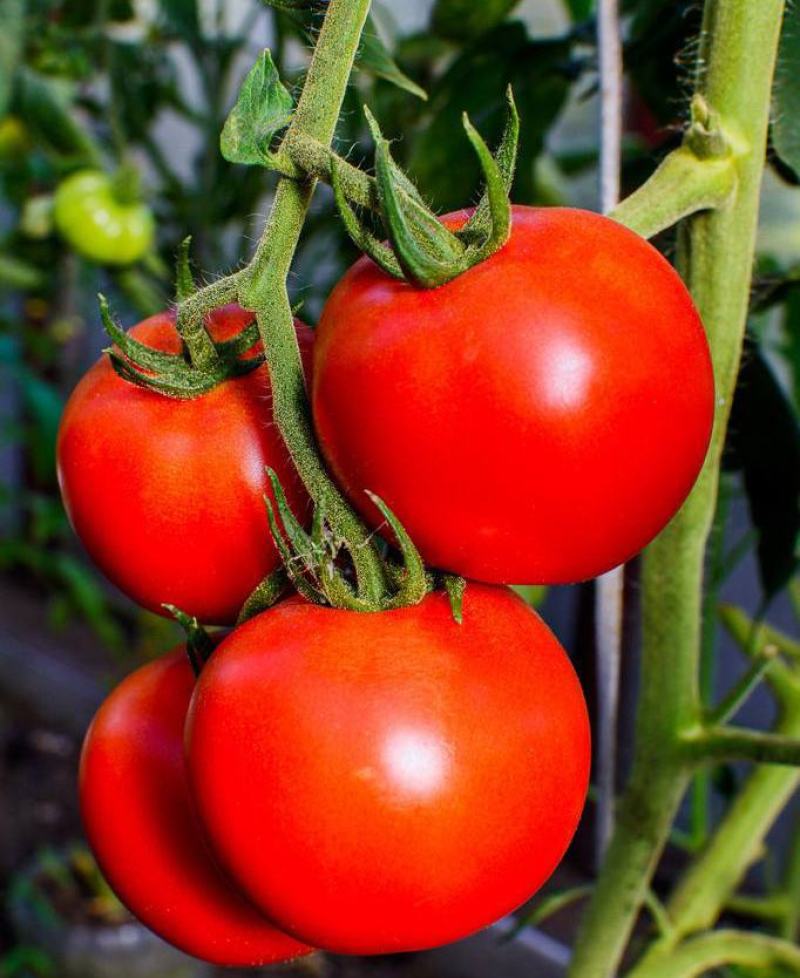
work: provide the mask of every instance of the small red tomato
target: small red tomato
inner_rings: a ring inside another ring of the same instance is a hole
[[[255,966],[288,959],[309,952],[309,948],[281,932],[253,908],[219,870],[213,860],[191,805],[183,754],[183,736],[186,714],[195,680],[183,648],[143,667],[124,680],[102,705],[86,735],[81,759],[80,782],[81,811],[88,840],[105,876],[126,907],[146,925],[181,950],[212,963],[229,966]]]
[[[593,577],[632,557],[661,530],[683,502],[700,470],[710,438],[714,404],[713,372],[705,333],[689,294],[676,272],[649,243],[612,220],[580,210],[514,207],[511,241],[493,256],[440,288],[426,290],[392,279],[364,257],[339,282],[327,302],[314,343],[313,412],[321,450],[349,498],[374,527],[383,520],[363,490],[375,491],[397,515],[430,565],[483,581],[513,583],[566,583]]]
[[[447,597],[435,592],[417,606],[373,614],[328,609],[291,599],[253,619],[224,639],[201,674],[189,713],[186,741],[192,790],[211,843],[222,865],[261,909],[297,938],[340,953],[367,954],[421,949],[459,939],[496,920],[528,899],[555,869],[573,835],[584,802],[590,761],[590,738],[583,693],[565,652],[538,616],[509,590],[469,583],[463,602],[463,625],[455,624]]]
[[[67,512],[88,553],[113,583],[144,607],[162,614],[161,603],[170,603],[207,623],[232,624],[248,595],[280,562],[271,539],[263,495],[272,494],[264,467],[270,466],[278,473],[294,513],[304,520],[309,502],[271,415],[269,375],[264,365],[242,377],[226,381],[194,400],[176,400],[129,383],[117,375],[105,356],[87,372],[69,399],[61,422],[57,448],[58,475]],[[140,342],[165,352],[178,352],[181,348],[172,313],[161,313],[135,326],[130,333]],[[209,326],[217,340],[229,339],[252,321],[253,315],[237,306],[225,306],[211,314]],[[304,325],[297,322],[297,335],[307,362],[314,334]]]

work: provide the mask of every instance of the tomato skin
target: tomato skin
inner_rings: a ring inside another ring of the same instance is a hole
[[[278,473],[293,511],[305,520],[309,501],[269,411],[269,376],[265,365],[244,376],[227,381],[193,401],[172,399],[121,380],[105,356],[84,375],[66,405],[56,446],[59,481],[70,520],[90,555],[111,581],[142,606],[163,615],[162,602],[171,603],[206,623],[232,624],[251,590],[280,563],[271,539],[263,495],[271,492],[265,469],[269,465]],[[162,313],[135,326],[130,333],[143,343],[168,352],[179,352],[180,343],[172,314]],[[252,314],[236,306],[225,306],[210,315],[210,329],[219,340],[230,338],[252,321]],[[308,363],[313,334],[309,328],[297,322],[298,339]]]
[[[363,491],[375,491],[393,509],[430,565],[476,579],[500,583],[567,583],[593,577],[632,557],[663,528],[684,500],[699,473],[710,438],[714,404],[713,370],[703,327],[686,288],[670,265],[646,241],[607,218],[579,210],[514,207],[511,241],[493,257],[440,288],[425,291],[390,278],[365,257],[355,264],[331,293],[316,333],[312,401],[318,439],[329,466],[353,503],[374,527],[383,521]]]
[[[54,220],[62,236],[83,256],[100,264],[127,265],[139,260],[152,246],[155,233],[155,220],[149,207],[139,202],[126,203],[115,199],[111,177],[101,171],[81,170],[65,178],[57,188],[54,200]]]
[[[464,598],[464,624],[455,624],[447,598],[436,592],[417,606],[374,614],[319,608],[297,600],[284,602],[237,629],[218,648],[198,682],[187,722],[187,754],[193,795],[219,861],[258,907],[300,939],[340,953],[367,954],[420,949],[456,940],[496,920],[526,900],[550,876],[573,835],[585,799],[590,761],[590,738],[583,693],[565,653],[540,618],[508,590],[469,583]]]
[[[163,938],[188,953],[212,963],[229,966],[253,966],[289,959],[311,950],[277,929],[252,907],[216,867],[191,804],[183,752],[184,723],[195,680],[183,646],[160,659],[146,665],[125,679],[103,703],[85,737],[80,770],[80,803],[87,837],[106,878],[132,913]]]

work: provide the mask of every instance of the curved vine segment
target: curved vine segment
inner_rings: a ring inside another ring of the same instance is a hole
[[[342,177],[342,162],[333,157],[331,164],[331,178],[337,205],[347,230],[356,245],[390,275],[427,288],[443,285],[493,254],[507,242],[511,228],[510,188],[513,181],[519,134],[519,118],[511,89],[507,93],[508,120],[497,154],[493,155],[465,113],[463,121],[466,134],[479,160],[486,184],[485,192],[473,216],[461,230],[452,233],[426,205],[409,179],[392,159],[389,141],[384,138],[377,122],[366,107],[365,112],[376,146],[376,179],[379,214],[390,244],[383,243],[358,218],[348,198],[347,188]]]

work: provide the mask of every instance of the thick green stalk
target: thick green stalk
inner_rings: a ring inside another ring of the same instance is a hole
[[[714,925],[725,905],[751,865],[760,855],[767,834],[800,783],[800,770],[764,764],[753,771],[705,849],[683,876],[667,904],[667,911],[671,924],[670,933],[653,945],[629,978],[641,978],[649,973],[650,965],[665,956],[673,954],[677,946],[686,936]],[[781,733],[792,736],[800,735],[800,689],[795,681],[782,683],[788,694],[782,697],[782,716],[777,728]]]
[[[727,156],[704,159],[700,158],[686,145],[669,154],[648,181],[613,210],[609,216],[649,239],[697,211],[721,206],[730,197],[735,185],[736,172]]]
[[[800,972],[800,949],[788,941],[758,933],[718,930],[695,938],[683,944],[673,956],[651,963],[647,969],[636,969],[636,978],[695,978],[725,965],[738,965],[755,969],[766,976],[774,973],[782,966],[796,974]]]
[[[678,516],[646,552],[643,568],[643,655],[634,762],[630,781],[620,805],[617,829],[577,942],[570,978],[608,978],[617,970],[692,769],[680,746],[680,740],[700,723],[698,677],[704,553],[715,507],[721,454],[739,364],[748,304],[773,73],[784,4],[782,0],[707,0],[705,22],[707,33],[699,92],[713,113],[731,151],[738,179],[726,204],[690,220],[682,269],[704,322],[713,354],[717,391],[715,428],[706,462],[696,486]]]
[[[244,304],[256,311],[271,378],[275,419],[310,495],[323,510],[334,532],[350,542],[361,594],[376,605],[383,592],[383,569],[366,530],[328,477],[321,462],[311,424],[305,382],[286,283],[315,185],[313,180],[301,181],[284,177],[279,182],[271,214],[240,294]],[[287,147],[303,136],[327,146],[331,143],[362,31],[370,6],[370,0],[330,0],[299,103],[285,141]]]

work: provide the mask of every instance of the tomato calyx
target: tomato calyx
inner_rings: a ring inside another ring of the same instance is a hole
[[[463,117],[465,132],[479,160],[486,184],[485,192],[473,215],[460,230],[450,232],[427,206],[410,180],[392,159],[389,141],[383,135],[377,122],[365,106],[365,112],[376,146],[375,165],[379,216],[388,238],[388,244],[383,242],[359,219],[350,202],[342,175],[342,161],[331,157],[331,181],[337,206],[349,235],[356,245],[392,277],[409,281],[424,288],[434,288],[444,284],[491,256],[507,242],[511,229],[511,209],[508,195],[513,181],[519,134],[519,117],[510,86],[507,93],[507,124],[497,152],[494,156],[465,113]]]
[[[348,578],[347,566],[341,562],[349,548],[347,541],[334,532],[323,507],[316,505],[310,533],[306,531],[291,511],[277,475],[271,468],[268,472],[276,502],[274,506],[269,498],[265,497],[271,532],[290,582],[297,591],[310,602],[353,610],[370,611],[385,610],[419,603],[429,591],[425,565],[415,545],[398,519],[381,499],[372,493],[367,493],[392,529],[399,554],[399,563],[389,556],[384,562],[388,587],[376,604],[356,594]]]
[[[186,637],[185,650],[195,676],[199,676],[203,667],[210,657],[217,643],[209,633],[200,623],[197,618],[186,613],[174,605],[165,602],[162,607],[175,619],[185,632]]]
[[[103,327],[114,345],[105,350],[116,373],[127,382],[178,399],[191,399],[207,393],[226,380],[247,375],[266,361],[262,351],[252,352],[261,339],[256,318],[235,336],[225,340],[214,340],[207,327],[207,316],[219,305],[224,305],[232,296],[209,297],[200,303],[189,301],[199,297],[190,266],[189,255],[191,239],[187,237],[182,244],[177,258],[176,285],[177,311],[175,325],[182,341],[182,353],[169,353],[149,347],[128,334],[112,317],[107,301],[102,294],[98,296]]]
[[[196,365],[188,354],[172,354],[157,350],[142,343],[131,336],[112,317],[105,297],[99,294],[100,312],[104,328],[114,345],[105,350],[115,371],[123,380],[176,399],[191,399],[207,393],[226,380],[246,375],[264,363],[264,357],[261,353],[244,356],[259,340],[257,323],[253,322],[232,339],[212,343],[216,362],[202,366]],[[177,325],[180,331],[180,315]]]
[[[418,604],[432,591],[444,587],[449,597],[455,622],[461,624],[461,605],[466,583],[463,579],[430,571],[403,525],[382,499],[372,492],[366,492],[392,530],[396,546],[393,551],[385,546],[382,561],[387,587],[377,600],[371,600],[354,589],[352,581],[352,544],[335,532],[322,506],[316,505],[310,530],[306,530],[291,510],[277,474],[270,468],[268,474],[275,498],[275,505],[268,496],[264,497],[272,536],[284,566],[262,581],[245,602],[238,620],[240,624],[275,604],[290,587],[312,604],[363,612],[387,611]]]

